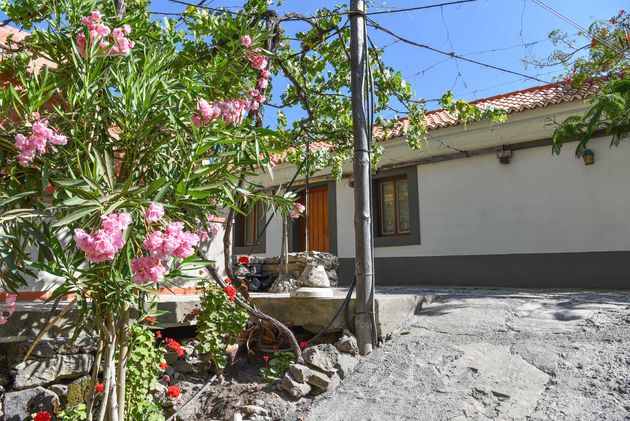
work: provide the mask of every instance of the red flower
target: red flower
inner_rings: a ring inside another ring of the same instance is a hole
[[[301,348],[305,348],[308,347],[309,343],[306,341],[301,341],[299,344],[299,345]]]
[[[177,386],[170,386],[167,391],[168,395],[172,397],[172,398],[176,398],[180,396],[181,392],[180,388]]]
[[[250,263],[250,259],[246,256],[241,256],[240,258],[239,256],[238,263],[241,264],[248,264]]]
[[[188,318],[191,319],[195,318],[197,315],[201,310],[201,308],[197,307],[196,307],[191,310],[192,311],[188,314]]]
[[[228,278],[227,278],[223,281],[227,284],[231,284],[231,280]]]
[[[623,9],[619,11],[619,15],[621,15],[625,14],[625,9],[624,11]]]
[[[33,421],[49,421],[51,420],[51,416],[49,412],[45,411],[41,411],[43,412],[38,412],[33,419]]]
[[[280,350],[280,349],[279,345],[276,344],[275,346],[274,344],[272,348],[274,352],[279,352]]]
[[[157,317],[155,316],[146,316],[142,321],[146,324],[147,324],[151,326],[155,325],[157,321]]]
[[[165,374],[162,378],[163,381],[167,383],[170,383],[171,379],[170,380],[170,376],[166,375]]]
[[[162,338],[162,334],[160,330],[157,330],[155,333],[155,335],[157,339],[161,339]]]
[[[263,360],[265,363],[266,365],[269,361],[270,357],[267,355],[265,355],[261,358],[263,358]]]
[[[166,370],[168,368],[168,364],[163,362],[159,363],[159,368],[163,370]]]
[[[102,383],[98,383],[97,385],[96,383],[95,390],[99,393],[104,393],[104,384]]]
[[[176,352],[176,353],[179,357],[183,357],[185,355],[185,351],[178,342],[171,338],[165,338],[164,341],[167,345],[171,349]]]
[[[235,296],[237,292],[235,287],[229,285],[224,288],[225,293],[229,296],[228,297],[229,301],[234,302]]]

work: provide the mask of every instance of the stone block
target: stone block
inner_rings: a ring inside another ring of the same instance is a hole
[[[312,388],[309,384],[297,382],[289,373],[285,373],[281,386],[290,396],[297,399],[302,397],[306,395],[310,392]]]
[[[91,387],[91,376],[86,375],[68,384],[66,397],[68,406],[72,406],[87,402],[90,393],[92,392]]]
[[[347,354],[340,354],[338,360],[337,364],[335,366],[340,377],[342,379],[346,377],[353,372],[358,364],[359,360],[358,358]]]
[[[304,361],[309,365],[317,368],[325,372],[331,373],[335,371],[335,365],[337,364],[339,356],[339,352],[332,344],[319,344],[321,345],[312,346],[306,349],[303,353]]]
[[[29,419],[30,414],[42,411],[46,411],[52,413],[56,413],[60,404],[58,396],[53,392],[39,386],[34,388],[6,393],[5,397],[4,414],[4,421],[20,421]]]
[[[74,379],[89,373],[94,360],[94,356],[89,354],[78,354],[74,355],[57,355],[56,357],[47,359],[30,359],[15,366],[13,370],[15,374],[15,381],[13,387],[16,391],[36,386],[44,385],[52,383],[58,380],[69,379]]]

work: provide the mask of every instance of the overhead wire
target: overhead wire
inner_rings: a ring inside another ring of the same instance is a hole
[[[535,3],[549,12],[555,15],[584,33],[587,34],[599,42],[620,55],[624,57],[628,57],[629,55],[613,46],[604,39],[603,39],[597,34],[591,32],[566,16],[545,3],[541,0],[531,0]]]

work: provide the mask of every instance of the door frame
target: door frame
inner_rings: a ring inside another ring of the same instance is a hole
[[[324,183],[315,183],[309,186],[309,188],[315,188],[325,186],[327,187],[328,201],[328,222],[329,244],[329,253],[337,255],[338,251],[337,232],[337,217],[336,194],[336,181],[329,181]],[[289,223],[289,242],[288,247],[290,252],[298,252],[303,250],[298,250],[300,245],[300,230],[298,225],[290,220]],[[297,193],[302,192],[306,187],[303,185],[291,190]]]

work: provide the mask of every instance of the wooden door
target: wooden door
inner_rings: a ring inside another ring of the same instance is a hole
[[[328,189],[326,185],[309,188],[308,213],[309,237],[309,251],[329,252],[328,207]],[[304,252],[306,243],[306,230],[305,217],[301,216],[299,221],[300,235],[300,250]],[[304,205],[304,191],[299,201]]]

